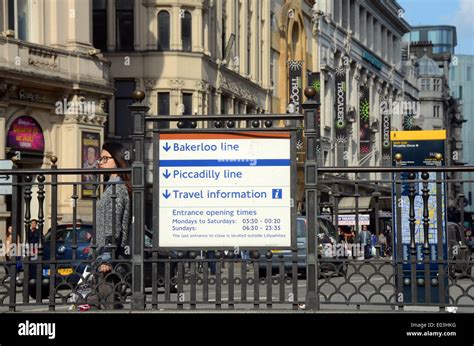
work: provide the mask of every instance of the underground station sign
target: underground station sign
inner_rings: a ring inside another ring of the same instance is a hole
[[[228,133],[159,134],[159,196],[153,196],[159,199],[159,247],[189,248],[210,247],[269,247],[274,248],[291,246],[291,177],[290,132],[236,132]]]

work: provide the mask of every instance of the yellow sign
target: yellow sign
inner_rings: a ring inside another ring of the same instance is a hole
[[[390,135],[392,141],[413,140],[446,140],[446,130],[419,130],[417,131],[392,131]]]

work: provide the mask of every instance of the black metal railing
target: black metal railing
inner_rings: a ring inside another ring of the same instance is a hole
[[[474,308],[474,283],[472,275],[472,250],[466,245],[464,229],[465,214],[463,205],[456,210],[447,210],[453,196],[446,194],[453,185],[472,183],[467,180],[450,178],[444,173],[458,171],[471,172],[474,167],[318,167],[319,191],[323,194],[330,194],[328,205],[332,205],[332,213],[329,217],[337,230],[340,226],[339,221],[350,214],[353,228],[360,235],[361,223],[366,223],[369,215],[370,229],[374,235],[386,234],[387,245],[382,248],[379,242],[368,245],[372,251],[355,257],[346,254],[341,258],[319,258],[318,267],[330,266],[317,279],[321,308],[331,308],[337,305],[350,306],[356,309],[364,308],[375,309],[375,306],[401,310],[409,306],[436,306],[442,309],[451,306],[470,309]],[[400,200],[403,193],[408,200],[405,213],[401,213]],[[358,173],[371,173],[371,179],[358,179]],[[338,173],[346,173],[354,179],[339,178]],[[335,269],[346,264],[344,276]],[[379,179],[378,173],[390,173],[389,178]],[[338,238],[337,243],[346,246],[351,243]],[[353,200],[348,209],[343,200]],[[391,202],[387,204],[381,203],[383,199]],[[346,206],[346,210],[341,210],[340,206]],[[361,244],[355,239],[354,244]]]
[[[38,230],[37,251],[0,261],[0,310],[27,311],[34,309],[64,310],[97,308],[134,310],[257,309],[319,310],[338,308],[403,310],[412,305],[467,308],[474,308],[474,294],[471,252],[464,240],[465,207],[452,209],[452,198],[464,201],[461,186],[472,181],[449,177],[447,173],[472,172],[474,167],[318,167],[316,110],[319,104],[311,101],[305,104],[305,150],[304,182],[306,215],[297,215],[295,202],[292,211],[291,247],[284,249],[260,248],[163,248],[159,246],[158,199],[150,210],[145,210],[147,187],[155,197],[159,195],[158,184],[146,185],[145,152],[146,124],[176,124],[176,129],[165,129],[155,125],[149,132],[153,137],[162,132],[230,132],[237,131],[300,131],[297,127],[276,128],[275,123],[281,120],[301,121],[303,116],[298,114],[201,116],[170,117],[144,116],[149,109],[143,103],[144,95],[135,95],[136,103],[130,107],[134,121],[132,167],[127,169],[103,170],[99,173],[130,173],[132,182],[130,240],[127,250],[117,257],[116,230],[112,222],[109,263],[111,267],[107,273],[99,272],[102,249],[96,244],[97,206],[105,186],[111,189],[112,207],[108,211],[113,219],[116,212],[117,186],[124,182],[106,183],[97,177],[98,170],[78,169],[58,169],[53,158],[52,169],[42,170],[12,169],[0,174],[13,176],[12,211],[13,238],[26,245],[31,237],[32,220],[37,218]],[[93,184],[94,191],[88,202],[78,197],[83,184]],[[359,235],[364,225],[369,226],[378,240],[366,241]],[[82,182],[79,177],[85,173],[97,176],[92,182]],[[153,213],[151,229],[145,227],[146,212]],[[402,215],[400,202],[402,194],[408,211]],[[296,158],[295,142],[292,136],[292,159]],[[153,146],[155,155],[160,144],[155,139]],[[349,224],[353,227],[354,233],[342,227]],[[297,186],[295,176],[291,182],[292,190]],[[297,234],[296,223],[305,229]],[[460,196],[452,196],[451,191],[461,191]],[[431,239],[426,229],[435,229]],[[421,238],[417,230],[425,231]],[[323,207],[331,211],[322,213]],[[65,214],[71,215],[65,222]]]

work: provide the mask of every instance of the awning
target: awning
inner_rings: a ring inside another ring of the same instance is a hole
[[[356,214],[356,197],[344,197],[340,199],[338,206],[338,213],[345,214]],[[358,213],[367,213],[373,210],[375,206],[373,205],[375,204],[374,197],[370,196],[364,197],[358,197]],[[391,210],[391,197],[384,197],[380,196],[378,200],[378,207],[379,211],[384,210]]]
[[[341,213],[348,214],[352,214],[356,213],[356,198],[354,197],[344,197],[339,201],[338,208],[338,212]],[[359,197],[358,200],[358,211],[359,213],[368,212],[371,210],[371,205],[372,197]]]

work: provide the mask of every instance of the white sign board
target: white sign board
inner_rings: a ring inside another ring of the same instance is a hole
[[[0,195],[11,195],[12,193],[12,175],[0,175]],[[13,166],[13,162],[10,160],[0,160],[0,170],[11,170]]]
[[[229,247],[291,247],[291,180],[290,133],[225,133],[160,134],[159,191],[159,247],[212,247],[216,248]]]
[[[344,215],[346,214],[341,214],[339,215],[338,216],[338,225],[343,226],[355,226],[356,224],[356,215],[354,214],[350,214]],[[370,225],[370,215],[366,214],[359,214],[358,216],[359,224],[360,226],[365,225]]]

